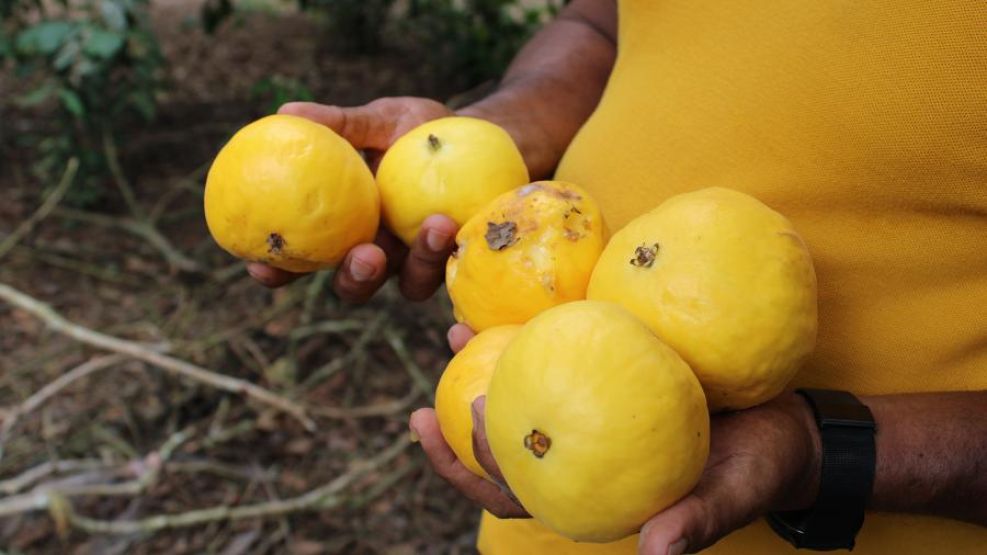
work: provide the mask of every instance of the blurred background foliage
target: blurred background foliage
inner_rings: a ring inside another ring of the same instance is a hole
[[[102,350],[51,331],[34,313],[0,302],[0,505],[17,494],[90,480],[117,493],[67,497],[41,511],[0,517],[0,554],[66,553],[435,554],[472,553],[479,513],[429,469],[418,449],[411,447],[342,494],[335,508],[230,522],[219,517],[208,524],[109,535],[72,517],[75,513],[115,525],[218,507],[254,506],[300,496],[345,474],[352,465],[406,440],[408,412],[429,404],[434,385],[450,355],[444,338],[452,310],[443,293],[424,303],[405,303],[391,283],[365,306],[348,306],[332,296],[330,272],[321,272],[274,291],[261,287],[209,237],[202,213],[203,182],[215,153],[236,129],[294,99],[355,106],[381,96],[419,95],[460,105],[488,91],[526,38],[561,6],[561,0],[0,0],[0,283],[34,297],[76,325],[132,342],[231,378],[255,384],[311,410],[318,427],[314,432],[241,396],[185,380],[134,358],[101,357]],[[98,375],[81,374],[91,362],[105,365]]]
[[[79,206],[91,206],[106,200],[105,182],[121,165],[115,146],[126,129],[155,120],[161,98],[168,90],[167,65],[149,16],[150,0],[0,0],[0,61],[14,79],[30,85],[16,95],[11,108],[43,110],[49,117],[43,126],[11,138],[11,130],[0,131],[0,140],[11,140],[33,152],[32,175],[46,184],[55,180],[71,157],[81,161],[75,180],[85,185],[73,187],[65,202]],[[204,0],[199,9],[197,25],[217,41],[222,40],[218,33],[224,25],[238,25],[243,14],[259,11],[297,10],[317,24],[319,45],[338,55],[364,56],[390,52],[412,59],[439,87],[426,87],[430,92],[448,95],[465,92],[496,79],[525,40],[562,6],[560,0],[234,0]],[[259,77],[251,89],[251,98],[270,112],[286,101],[316,99],[306,80],[276,73]]]

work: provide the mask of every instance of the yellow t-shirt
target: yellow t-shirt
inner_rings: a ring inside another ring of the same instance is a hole
[[[613,231],[670,195],[707,186],[724,186],[748,192],[788,217],[803,236],[814,259],[819,285],[819,337],[815,354],[796,379],[796,385],[847,389],[859,394],[987,389],[987,4],[982,0],[864,0],[822,1],[622,0],[619,4],[619,54],[601,104],[568,149],[556,176],[585,186],[598,200]],[[987,528],[938,518],[871,513],[859,535],[855,555],[939,553],[979,555],[987,554]],[[485,555],[572,552],[562,544],[525,548],[533,523],[496,522],[485,517],[479,545]],[[734,554],[795,553],[760,521],[726,538],[705,553]],[[637,542],[626,541],[620,546],[585,553],[633,553]]]

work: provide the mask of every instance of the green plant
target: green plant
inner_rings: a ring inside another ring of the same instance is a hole
[[[255,100],[259,100],[265,103],[267,113],[274,114],[282,104],[293,101],[313,101],[314,97],[310,89],[300,80],[287,76],[276,74],[264,78],[255,83],[251,90],[251,97]]]
[[[13,101],[19,108],[52,110],[48,129],[34,138],[40,157],[34,168],[40,178],[48,180],[60,172],[69,158],[78,157],[82,163],[77,177],[90,186],[75,187],[68,201],[83,205],[99,198],[102,189],[96,184],[116,167],[118,161],[107,159],[116,153],[112,147],[127,122],[153,119],[156,112],[155,96],[161,84],[160,72],[163,62],[155,38],[150,31],[146,12],[148,0],[59,0],[52,2],[37,0],[0,0],[0,56],[12,63],[15,76],[33,86],[30,90]]]
[[[302,9],[314,11],[324,17],[333,45],[345,52],[352,53],[375,53],[381,51],[384,46],[384,33],[391,18],[391,10],[396,0],[298,0]]]
[[[458,89],[466,89],[499,77],[519,49],[544,22],[558,11],[563,4],[563,0],[550,0],[534,5],[518,0],[411,0],[407,17],[403,22],[404,27],[416,46],[424,50],[423,57],[440,79]]]

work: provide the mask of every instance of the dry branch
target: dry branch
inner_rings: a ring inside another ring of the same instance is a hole
[[[0,260],[4,257],[8,252],[42,220],[50,213],[61,200],[74,181],[79,165],[79,159],[71,158],[68,162],[65,170],[59,183],[33,215],[23,222],[0,243]]]
[[[0,299],[29,312],[44,321],[51,329],[94,347],[126,355],[195,381],[229,392],[243,395],[287,413],[294,417],[309,431],[314,431],[317,426],[307,415],[303,407],[266,389],[249,382],[228,376],[222,375],[198,366],[157,352],[139,343],[110,336],[68,321],[49,306],[5,284],[0,283]]]
[[[311,410],[315,415],[333,419],[353,419],[389,416],[400,413],[404,413],[412,403],[422,395],[421,390],[415,385],[410,392],[403,398],[383,403],[349,408],[341,407],[316,407]]]
[[[236,507],[225,505],[170,515],[160,515],[138,520],[116,520],[110,521],[93,519],[77,514],[68,506],[68,524],[90,533],[109,534],[125,534],[152,533],[167,529],[193,526],[213,522],[277,516],[303,511],[335,508],[345,503],[348,498],[340,494],[365,475],[383,466],[404,452],[410,444],[410,439],[402,435],[397,441],[374,457],[356,464],[346,473],[315,489],[296,497]]]
[[[45,386],[19,405],[7,411],[4,417],[3,424],[0,428],[0,461],[3,457],[4,448],[10,433],[20,418],[36,409],[53,396],[76,381],[93,373],[123,361],[126,357],[119,354],[94,358],[76,367]]]
[[[384,333],[388,342],[402,363],[414,383],[429,400],[434,404],[434,394],[435,384],[427,377],[408,351],[403,340],[395,330],[391,329],[385,329]]]
[[[14,477],[0,482],[0,494],[7,496],[21,492],[41,480],[54,474],[63,474],[73,472],[82,472],[98,470],[105,470],[109,465],[100,459],[74,459],[72,460],[50,461],[34,466]]]

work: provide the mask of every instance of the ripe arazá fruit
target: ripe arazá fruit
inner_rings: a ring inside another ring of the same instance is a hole
[[[443,437],[463,464],[475,474],[487,478],[487,474],[476,460],[472,446],[473,421],[471,405],[477,397],[485,395],[497,362],[504,349],[521,328],[516,325],[507,325],[487,329],[474,336],[458,354],[450,361],[441,377],[436,390],[435,410]]]
[[[374,240],[379,221],[379,195],[371,172],[355,149],[329,128],[300,117],[275,115],[260,119],[239,130],[220,151],[209,170],[204,198],[207,226],[217,243],[233,255],[251,261],[259,261],[291,272],[308,272],[337,265],[354,245]]]
[[[469,220],[456,236],[457,249],[447,262],[446,283],[456,318],[478,331],[498,325],[523,323],[548,308],[585,297],[587,283],[604,244],[607,232],[597,204],[583,189],[573,184],[557,181],[543,181],[522,186],[497,197]]]
[[[686,363],[628,311],[615,304],[596,301],[578,301],[551,308],[525,324],[500,357],[486,396],[485,430],[491,451],[510,489],[529,513],[554,531],[578,541],[610,542],[637,532],[646,520],[687,494],[699,480],[709,451],[709,418],[701,386]]]
[[[753,197],[725,188],[710,188],[671,197],[651,211],[636,218],[614,235],[598,261],[589,285],[588,298],[616,302],[637,316],[689,363],[703,385],[711,410],[740,409],[759,404],[781,393],[814,348],[817,327],[816,280],[810,255],[802,240],[788,220]]]
[[[478,118],[455,116],[429,121],[404,134],[387,150],[378,167],[376,178],[381,193],[383,217],[388,228],[410,246],[414,240],[424,219],[433,214],[444,214],[461,225],[497,195],[529,182],[528,171],[521,154],[508,133],[497,125]]]

